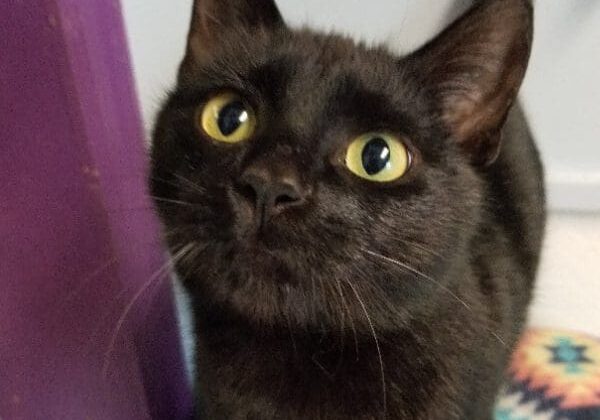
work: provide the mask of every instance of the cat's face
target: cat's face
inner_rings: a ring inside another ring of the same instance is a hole
[[[463,263],[464,249],[484,204],[476,164],[491,162],[499,146],[497,133],[522,77],[529,49],[529,39],[509,57],[523,56],[497,69],[483,70],[474,62],[453,62],[452,32],[415,54],[400,60],[382,49],[368,49],[343,38],[286,29],[272,3],[251,10],[245,1],[196,3],[188,50],[178,85],[162,111],[155,131],[151,185],[172,252],[177,258],[177,270],[189,291],[203,303],[263,325],[287,323],[314,328],[342,323],[352,317],[356,328],[367,329],[371,321],[380,328],[395,327],[410,315],[429,310],[440,299],[453,298],[442,292],[445,274]],[[500,78],[485,72],[503,73],[501,81],[511,86],[488,88]],[[478,72],[480,80],[465,77],[464,71]],[[515,24],[521,35],[529,35],[529,28]],[[515,43],[502,29],[493,27],[504,37]],[[207,22],[215,13],[224,18]],[[486,96],[486,90],[494,92],[493,100]],[[460,22],[454,32],[464,31]],[[506,9],[498,5],[494,13]]]

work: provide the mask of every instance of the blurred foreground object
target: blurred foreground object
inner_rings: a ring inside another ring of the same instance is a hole
[[[0,206],[0,419],[186,419],[190,412],[190,396],[180,354],[180,346],[164,255],[158,240],[158,229],[145,188],[146,158],[119,2],[115,0],[31,0],[0,2]]]

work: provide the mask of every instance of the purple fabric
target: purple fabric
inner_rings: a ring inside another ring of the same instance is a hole
[[[170,288],[165,277],[153,276],[165,262],[145,186],[146,158],[118,0],[0,0],[0,419],[181,419],[189,417],[191,405],[182,359]],[[126,315],[126,309],[140,290],[144,290]]]

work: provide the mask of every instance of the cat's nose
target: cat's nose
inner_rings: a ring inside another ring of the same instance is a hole
[[[244,171],[240,178],[238,183],[242,194],[252,207],[259,225],[266,223],[275,216],[295,207],[299,206],[306,202],[307,197],[309,190],[303,186],[298,176],[291,171],[278,168],[269,168],[261,166],[251,166]]]

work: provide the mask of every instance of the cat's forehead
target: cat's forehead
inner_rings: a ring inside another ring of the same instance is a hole
[[[270,101],[278,111],[285,112],[289,123],[302,128],[309,121],[319,120],[325,112],[341,114],[347,113],[355,117],[365,114],[384,118],[402,103],[402,92],[406,90],[398,59],[381,48],[371,49],[342,36],[316,34],[309,31],[300,31],[276,41],[267,48],[263,48],[246,69],[242,70],[242,77]],[[396,113],[390,119],[396,120]]]
[[[307,87],[315,87],[314,94],[329,93],[330,89],[335,89],[346,80],[350,78],[354,80],[366,89],[374,91],[392,91],[390,83],[397,84],[399,69],[397,59],[382,48],[369,48],[346,37],[335,35],[319,34],[306,30],[293,33],[274,45],[273,49],[264,57],[266,67],[275,60],[287,64],[289,73],[288,78],[288,88],[298,95]]]
[[[231,84],[233,88],[238,88],[250,91],[255,90],[264,95],[292,101],[310,97],[313,103],[323,97],[330,96],[346,84],[348,80],[353,80],[355,87],[372,92],[378,92],[391,97],[401,89],[402,81],[399,60],[382,47],[371,48],[342,36],[317,33],[308,30],[288,31],[278,36],[274,36],[267,39],[260,37],[236,37],[221,51],[221,55],[199,75],[199,79],[211,80],[218,84]]]

